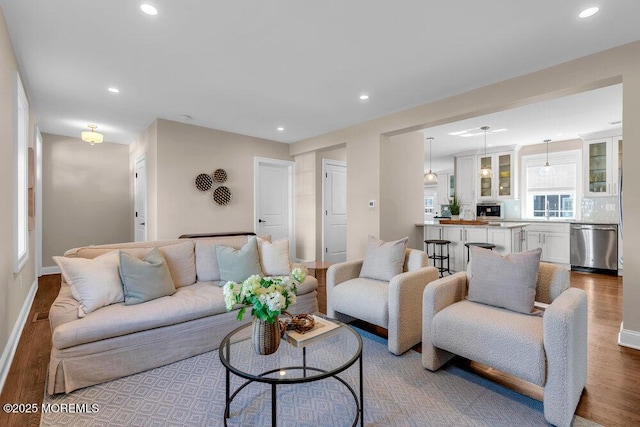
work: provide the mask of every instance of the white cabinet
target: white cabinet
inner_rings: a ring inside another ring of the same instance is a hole
[[[438,172],[437,195],[437,201],[438,205],[449,204],[455,190],[455,176],[453,172]],[[441,206],[437,206],[436,209],[438,212]]]
[[[523,227],[518,227],[506,228],[496,227],[487,229],[487,242],[497,245],[493,250],[503,255],[514,253],[521,252],[524,235]]]
[[[450,269],[454,272],[465,271],[467,262],[466,256],[467,256],[466,248],[463,244],[470,242],[487,242],[487,229],[483,227],[469,227],[447,226],[442,230],[443,239],[451,241],[450,248]]]
[[[476,172],[476,155],[472,156],[464,156],[456,157],[455,164],[455,192],[463,208],[469,208],[476,202],[476,183],[477,179]]]
[[[478,199],[483,200],[510,199],[515,197],[515,167],[514,162],[516,157],[514,152],[502,152],[500,153],[493,153],[486,156],[478,156],[478,169],[489,168],[493,172],[493,176],[489,178],[477,178],[477,189]]]
[[[621,169],[622,159],[622,137],[606,137],[608,138],[588,139],[584,141],[584,147],[583,151],[584,155],[584,191],[585,197],[610,196],[618,195],[619,189],[619,173]]]
[[[527,250],[538,248],[542,248],[541,261],[562,264],[569,264],[570,260],[570,242],[569,229],[570,225],[567,223],[556,224],[546,223],[532,223],[526,230],[526,246]]]

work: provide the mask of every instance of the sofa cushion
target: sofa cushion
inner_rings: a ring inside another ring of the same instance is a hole
[[[328,290],[329,294],[326,298],[331,300],[333,308],[337,311],[382,327],[388,328],[388,300],[389,286],[388,282],[365,278],[355,278],[346,281]]]
[[[223,313],[226,311],[222,289],[211,282],[198,282],[192,285],[178,288],[173,295],[155,299],[142,304],[126,306],[122,303],[110,305],[94,312],[84,318],[61,324],[55,328],[52,338],[54,347],[62,349],[115,337],[166,326]]]
[[[289,239],[280,239],[273,242],[258,238],[258,251],[262,273],[266,276],[280,276],[289,275],[291,271],[291,265],[289,255]]]
[[[79,303],[78,316],[83,317],[87,314],[107,305],[124,301],[123,287],[118,273],[119,259],[118,251],[114,250],[92,259],[78,258],[70,258],[54,256],[53,260],[57,263],[66,282],[70,287],[72,295]]]
[[[154,248],[144,260],[140,260],[123,251],[120,251],[120,275],[124,289],[124,299],[125,305],[131,305],[138,304],[162,297],[174,294],[176,289],[167,266],[164,258],[159,249]]]
[[[503,256],[496,252],[476,247],[471,247],[471,260],[468,275],[469,288],[468,293],[468,300],[491,305],[527,314],[534,313],[534,305],[536,293],[536,286],[541,253],[540,248],[524,252],[510,254]]]
[[[242,282],[253,275],[258,275],[262,274],[257,247],[257,238],[251,237],[247,243],[242,248],[238,249],[217,245],[216,248],[216,256],[220,271],[220,280],[225,281],[232,281],[238,283]]]
[[[385,281],[389,281],[395,276],[403,272],[403,268],[405,260],[405,251],[407,247],[408,237],[392,242],[385,242],[369,235],[365,256],[359,277]]]
[[[194,242],[189,240],[179,244],[163,246],[158,248],[166,261],[171,277],[176,288],[190,285],[196,282],[196,274],[195,261]]]
[[[204,238],[195,239],[195,249],[197,281],[201,282],[210,281],[220,281],[220,272],[217,260],[215,247],[218,245],[239,249],[248,242],[248,237],[244,234],[243,236]]]
[[[431,339],[434,346],[475,361],[479,362],[544,387],[546,372],[546,359],[543,343],[543,318],[519,313],[504,309],[468,301],[460,301],[449,306],[439,312],[433,317],[431,333]]]

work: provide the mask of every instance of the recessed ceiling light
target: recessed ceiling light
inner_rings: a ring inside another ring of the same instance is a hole
[[[361,95],[360,95],[359,99],[363,101],[369,100],[369,95],[363,94]]]
[[[592,16],[599,12],[599,8],[597,7],[591,7],[584,10],[578,15],[580,17],[578,18],[584,19]]]
[[[108,90],[109,92],[114,93],[118,93],[121,91],[118,88],[114,87],[109,87]]]
[[[277,131],[284,131],[284,127],[280,126],[281,127],[277,127]]]
[[[158,14],[158,10],[153,6],[149,4],[145,3],[143,3],[140,7],[140,8],[145,14],[149,15],[154,16]]]

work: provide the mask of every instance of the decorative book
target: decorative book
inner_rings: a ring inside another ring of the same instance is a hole
[[[292,345],[298,347],[302,347],[334,335],[338,333],[339,324],[313,314],[314,322],[314,327],[307,332],[301,333],[291,330],[286,332],[286,340]]]

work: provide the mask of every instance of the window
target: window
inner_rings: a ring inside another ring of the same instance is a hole
[[[15,156],[14,160],[16,179],[15,178],[14,205],[14,272],[18,274],[29,258],[28,210],[28,148],[29,126],[29,108],[27,98],[18,73],[16,71],[15,86],[15,113],[14,132]]]
[[[436,211],[435,210],[436,190],[435,187],[424,187],[424,213],[430,215],[435,215]]]
[[[579,150],[549,154],[549,162],[552,166],[550,171],[545,172],[546,155],[539,155],[523,156],[523,173],[525,194],[523,210],[526,218],[557,218],[576,219],[579,214],[577,208],[581,185],[580,175],[581,167],[581,154]]]

